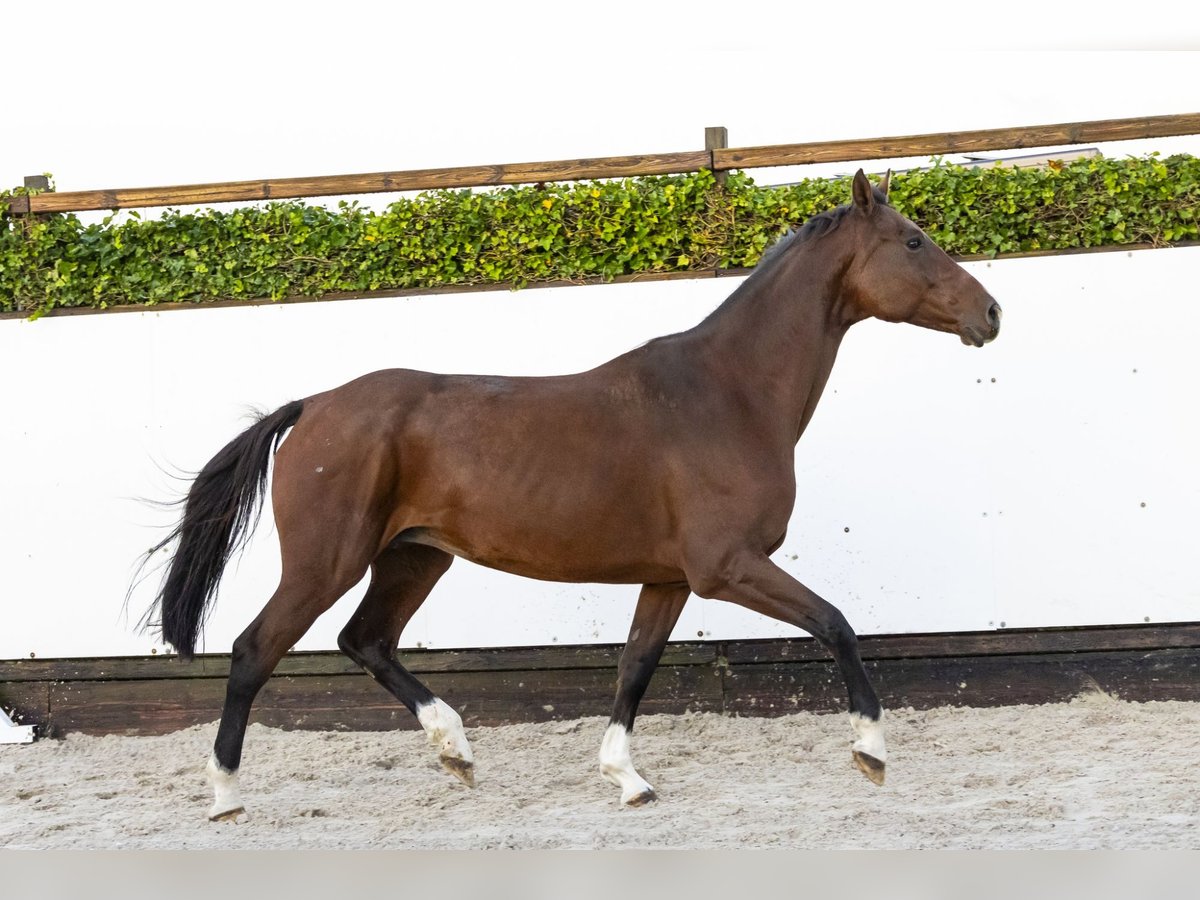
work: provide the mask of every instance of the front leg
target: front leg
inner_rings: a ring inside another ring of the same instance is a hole
[[[882,709],[859,656],[857,637],[842,613],[776,565],[764,554],[751,551],[739,551],[701,559],[688,569],[689,580],[698,596],[728,601],[809,631],[833,656],[848,688],[851,722],[857,738],[852,747],[853,760],[866,777],[876,785],[883,785],[887,753],[882,722]]]
[[[601,772],[606,779],[622,789],[621,802],[630,806],[640,806],[656,800],[654,789],[641,777],[633,766],[629,749],[629,739],[637,709],[690,592],[686,584],[644,585],[640,594],[629,636],[619,662],[618,683],[612,716],[602,742],[599,756]]]

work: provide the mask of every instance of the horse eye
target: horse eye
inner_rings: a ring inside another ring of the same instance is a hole
[[[911,250],[918,250],[922,245],[922,240],[918,237],[913,237],[906,242],[906,246]]]

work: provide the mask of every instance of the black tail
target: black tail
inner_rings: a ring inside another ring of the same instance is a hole
[[[184,660],[193,658],[197,638],[214,600],[222,573],[230,557],[245,544],[257,521],[271,457],[285,430],[295,424],[303,409],[303,401],[293,401],[261,419],[225,446],[200,471],[187,494],[181,521],[164,540],[151,549],[148,557],[177,539],[178,544],[156,601],[163,640],[172,645]],[[153,605],[147,619],[153,615]]]

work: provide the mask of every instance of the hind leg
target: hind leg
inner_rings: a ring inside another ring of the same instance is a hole
[[[387,549],[373,561],[371,586],[350,621],[339,635],[339,647],[353,660],[364,668],[415,715],[438,752],[442,766],[469,786],[474,786],[473,755],[458,714],[435,695],[396,660],[395,653],[402,630],[452,563],[453,556],[443,551],[417,544],[401,544]]]
[[[689,587],[685,584],[645,585],[640,593],[628,639],[619,662],[617,691],[612,716],[602,742],[599,757],[601,773],[607,780],[621,788],[621,802],[630,806],[642,806],[657,799],[654,790],[634,768],[629,749],[629,738],[638,707],[660,658],[669,636],[676,623],[689,595]]]
[[[360,578],[367,565],[364,561],[355,573],[322,583],[313,577],[313,569],[307,568],[297,577],[285,577],[271,599],[257,617],[234,642],[230,672],[222,715],[207,770],[214,792],[214,803],[209,812],[209,819],[235,819],[244,812],[237,780],[246,729],[253,701],[283,656],[303,635],[317,618]]]

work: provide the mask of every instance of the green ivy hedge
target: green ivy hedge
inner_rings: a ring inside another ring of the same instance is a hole
[[[333,210],[300,202],[272,202],[259,207],[188,214],[172,211],[151,220],[136,215],[85,225],[74,215],[0,218],[0,309],[37,316],[55,308],[324,295],[328,293],[479,284],[525,285],[539,281],[605,279],[637,273],[752,266],[785,228],[849,199],[849,179],[814,179],[783,187],[759,187],[744,173],[731,173],[721,188],[710,171],[686,175],[479,191],[438,191],[396,201],[380,212],[345,202]],[[892,177],[891,203],[922,226],[949,253],[962,256],[1149,242],[1163,244],[1197,239],[1200,222],[1200,158],[1181,155],[1135,159],[1092,158],[1045,168],[964,168],[947,164]]]

